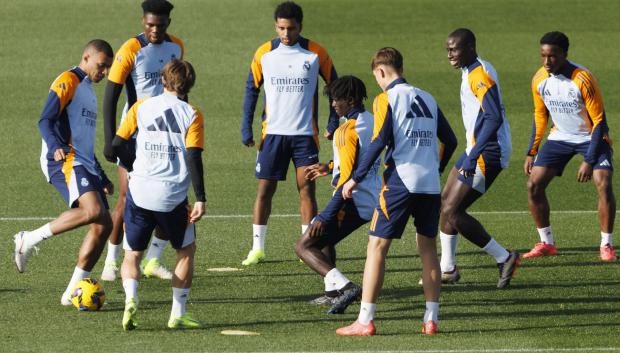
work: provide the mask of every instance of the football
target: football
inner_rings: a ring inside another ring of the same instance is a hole
[[[101,284],[95,278],[85,278],[78,283],[73,290],[71,296],[71,302],[79,311],[96,311],[100,309],[105,301],[105,293]]]

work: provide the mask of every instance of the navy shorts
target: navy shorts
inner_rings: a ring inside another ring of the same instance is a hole
[[[375,210],[371,222],[369,234],[373,236],[389,239],[400,239],[410,217],[414,218],[414,224],[417,233],[432,238],[436,237],[438,229],[441,202],[441,198],[440,194],[427,194],[411,193],[403,186],[394,186],[384,187],[381,192],[379,201],[379,205]]]
[[[49,178],[49,183],[55,187],[61,195],[69,207],[73,208],[78,207],[77,201],[81,195],[91,191],[98,192],[106,209],[110,209],[101,183],[100,177],[92,174],[82,165],[71,166],[71,161],[47,161],[47,170]]]
[[[541,148],[534,161],[534,166],[552,168],[557,170],[557,176],[562,176],[565,167],[573,156],[577,154],[585,156],[590,146],[590,142],[577,144],[561,141],[547,140]],[[612,151],[608,143],[605,141],[594,164],[592,169],[601,169],[613,171],[612,158]]]
[[[144,251],[147,247],[152,233],[156,226],[160,227],[164,234],[166,234],[171,244],[174,249],[180,249],[192,244],[195,240],[195,224],[188,224],[188,204],[186,199],[182,202],[170,212],[161,212],[144,209],[136,205],[133,200],[129,190],[126,195],[126,201],[124,215],[125,228],[124,249],[132,251]]]
[[[457,176],[459,181],[471,187],[475,190],[481,193],[485,193],[490,187],[502,170],[499,153],[483,151],[477,160],[475,173],[473,176],[466,178],[460,174]],[[457,161],[455,167],[458,171],[462,166],[464,161],[467,156],[467,153],[463,153]]]
[[[348,199],[340,210],[335,218],[326,222],[324,235],[318,239],[313,245],[320,248],[330,245],[335,245],[363,225],[370,221],[360,217],[357,208],[352,199]]]
[[[279,180],[286,180],[286,176],[291,158],[293,161],[295,168],[306,166],[318,163],[318,147],[314,136],[297,136],[271,135],[267,134],[261,144],[257,156],[255,174],[258,179]]]

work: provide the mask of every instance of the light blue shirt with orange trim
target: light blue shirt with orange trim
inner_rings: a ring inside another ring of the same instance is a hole
[[[404,186],[410,193],[433,194],[440,194],[440,169],[451,156],[457,143],[453,132],[438,106],[434,98],[427,92],[408,84],[403,78],[398,78],[387,86],[384,92],[378,95],[373,103],[374,121],[373,137],[367,153],[362,156],[360,164],[353,174],[352,179],[359,184],[371,169],[373,164],[383,149],[387,147],[385,158],[384,184],[388,187],[397,185]],[[445,144],[445,152],[440,154],[440,142]]]
[[[489,62],[476,58],[475,62],[467,67],[462,68],[462,80],[460,93],[462,106],[462,114],[467,140],[466,152],[468,156],[464,162],[463,169],[469,170],[475,168],[475,163],[484,163],[481,159],[481,153],[485,150],[493,149],[500,153],[501,168],[507,168],[512,150],[510,127],[505,114],[497,72]]]
[[[55,79],[50,88],[49,94],[39,121],[39,128],[42,138],[41,167],[49,182],[48,167],[48,161],[54,161],[54,152],[61,148],[65,151],[66,161],[72,162],[72,166],[82,165],[91,174],[103,177],[100,167],[95,158],[94,146],[96,137],[97,99],[90,80],[84,71],[77,67],[64,72]]]

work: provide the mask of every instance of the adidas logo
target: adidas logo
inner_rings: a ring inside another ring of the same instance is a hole
[[[611,167],[611,163],[606,159],[604,161],[599,164],[599,166],[604,167]]]
[[[181,131],[176,121],[174,114],[171,109],[167,109],[164,113],[165,119],[161,116],[156,118],[154,123],[147,127],[147,131],[158,131],[176,133],[181,134]]]

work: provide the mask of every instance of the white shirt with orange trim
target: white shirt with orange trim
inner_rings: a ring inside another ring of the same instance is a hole
[[[266,122],[265,133],[279,135],[295,135],[312,136],[316,134],[316,129],[313,125],[313,102],[316,90],[319,71],[319,56],[312,51],[304,49],[298,43],[292,46],[281,44],[275,49],[263,55],[261,61],[266,101]]]
[[[187,193],[191,180],[186,161],[187,148],[193,147],[204,148],[204,123],[201,113],[189,104],[170,94],[165,93],[158,96],[138,102],[131,107],[125,120],[117,132],[118,136],[128,140],[137,130],[136,145],[136,159],[133,165],[134,170],[130,173],[129,188],[133,199],[139,207],[155,211],[168,212],[175,208],[187,197]]]
[[[175,58],[183,60],[184,47],[182,41],[174,36],[168,34],[162,43],[158,44],[149,43],[143,33],[126,41],[118,51],[107,79],[118,84],[124,84],[126,89],[127,101],[123,110],[123,118],[130,106],[134,104],[137,100],[156,96],[162,94],[164,90],[161,78],[161,72],[164,66],[171,60]]]

